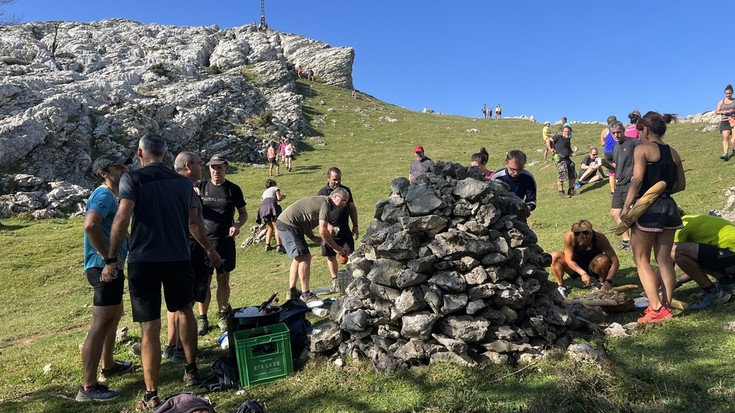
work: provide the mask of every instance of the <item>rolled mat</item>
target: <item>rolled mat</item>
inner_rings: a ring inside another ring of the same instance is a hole
[[[634,205],[626,215],[634,222],[640,217],[661,194],[666,188],[666,181],[659,181],[650,188],[638,199]],[[620,236],[630,227],[621,220],[617,225],[615,232],[615,234]]]

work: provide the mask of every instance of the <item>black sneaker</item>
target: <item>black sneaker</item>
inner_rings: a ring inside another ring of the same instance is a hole
[[[289,299],[299,299],[301,296],[301,291],[294,287],[293,287],[289,289]]]
[[[630,241],[623,240],[618,247],[618,249],[622,251],[629,252],[631,251],[631,245]]]
[[[570,198],[575,195],[576,195],[576,191],[572,188],[569,188],[567,193],[567,197],[571,197]]]
[[[126,361],[114,360],[115,362],[114,366],[109,369],[102,369],[100,374],[98,378],[99,381],[104,382],[109,378],[113,376],[129,372],[133,370],[133,365],[132,361]]]
[[[184,377],[183,379],[187,387],[195,386],[201,384],[202,380],[201,376],[198,369],[194,369],[186,373],[186,369],[185,372]]]
[[[720,156],[720,160],[721,159],[725,161],[728,161],[730,157],[726,151],[725,153],[724,153]]]
[[[75,400],[79,402],[98,401],[106,401],[115,399],[119,397],[121,393],[110,389],[106,386],[102,385],[99,383],[91,387],[86,390],[81,386],[76,396]]]

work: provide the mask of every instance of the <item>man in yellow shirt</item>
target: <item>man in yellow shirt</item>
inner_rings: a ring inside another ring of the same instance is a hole
[[[542,130],[542,134],[544,145],[544,152],[543,154],[544,158],[544,162],[548,162],[547,161],[549,150],[546,144],[547,140],[552,138],[554,134],[551,131],[551,123],[548,121],[546,121]]]
[[[701,301],[689,307],[694,310],[700,310],[724,303],[729,299],[735,286],[735,279],[731,278],[735,275],[735,225],[723,218],[707,215],[685,215],[681,218],[685,227],[676,231],[674,239],[675,243],[672,253],[676,264],[686,273],[676,281],[678,286],[692,279],[704,290]],[[708,278],[707,273],[719,281],[716,285]]]

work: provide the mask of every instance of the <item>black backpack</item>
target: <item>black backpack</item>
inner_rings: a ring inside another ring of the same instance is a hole
[[[226,357],[221,357],[213,362],[211,369],[213,376],[200,386],[210,391],[216,391],[237,388],[240,386],[238,367],[235,357]]]
[[[310,310],[304,301],[297,299],[290,299],[281,305],[280,322],[285,324],[288,328],[290,333],[291,349],[293,358],[298,359],[307,346],[308,336],[312,330],[312,325],[306,317],[306,315]]]

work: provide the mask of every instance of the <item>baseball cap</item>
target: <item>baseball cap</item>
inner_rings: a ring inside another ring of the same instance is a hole
[[[545,125],[548,124],[550,125],[552,123],[549,121],[545,121],[544,123]]]
[[[208,166],[211,165],[215,165],[228,164],[228,163],[224,155],[218,154],[214,154],[211,158],[207,164]]]
[[[99,175],[101,171],[111,166],[115,166],[128,165],[132,164],[132,158],[121,155],[105,155],[95,160],[92,166],[92,170],[95,175]]]
[[[420,152],[424,152],[424,148],[422,146],[418,145],[414,147],[414,153]]]

